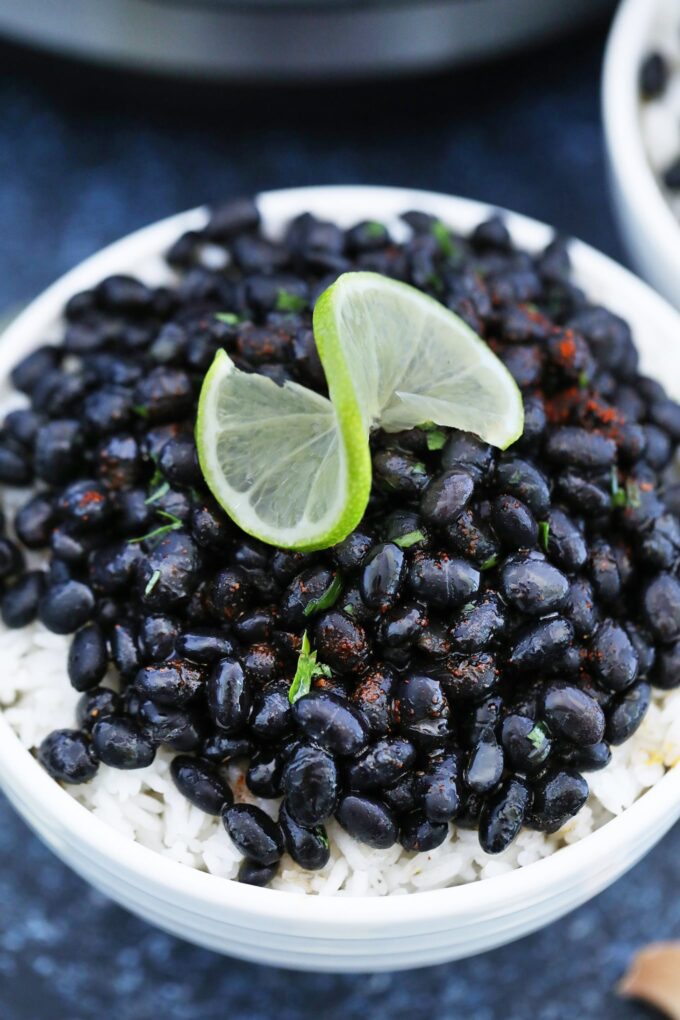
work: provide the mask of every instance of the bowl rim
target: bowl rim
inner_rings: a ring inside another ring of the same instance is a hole
[[[677,255],[680,244],[680,225],[664,194],[646,153],[639,118],[640,102],[638,90],[639,69],[650,39],[650,27],[662,0],[622,0],[613,20],[607,41],[603,66],[601,103],[605,138],[610,160],[610,167],[628,209],[644,210],[645,234],[654,239],[660,250],[660,257],[665,257],[671,266],[677,264]]]
[[[590,876],[604,869],[614,849],[661,825],[680,803],[680,762],[625,811],[581,840],[523,868],[472,883],[398,896],[334,896],[332,911],[325,896],[292,894],[240,884],[174,861],[120,833],[94,815],[51,779],[19,740],[0,709],[0,781],[18,806],[31,805],[30,815],[39,811],[44,828],[56,834],[55,845],[74,842],[90,859],[111,860],[113,869],[142,880],[145,888],[179,896],[214,915],[216,909],[249,921],[254,930],[263,918],[296,929],[312,924],[316,932],[350,940],[360,931],[380,929],[381,937],[398,938],[407,929],[396,926],[426,926],[429,932],[441,931],[455,919],[469,922],[481,912],[501,917],[520,904],[550,897],[571,884],[587,888]],[[433,212],[463,231],[498,209],[521,245],[536,249],[555,234],[543,223],[482,202],[424,191],[374,186],[329,186],[284,189],[257,196],[264,222],[284,221],[302,210],[331,211],[338,221],[372,215],[385,219],[415,207]],[[0,375],[17,358],[16,349],[36,347],[59,318],[66,297],[114,271],[135,270],[134,264],[162,252],[182,231],[199,227],[206,220],[206,209],[199,208],[158,221],[97,252],[62,277],[31,303],[5,331],[0,344]],[[578,240],[570,248],[578,277],[611,282],[622,295],[620,311],[637,309],[664,332],[679,331],[680,314],[638,278],[606,256]]]

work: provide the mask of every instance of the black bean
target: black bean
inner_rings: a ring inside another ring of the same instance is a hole
[[[344,757],[356,757],[365,747],[368,741],[368,726],[360,711],[332,694],[312,692],[296,701],[293,707],[293,715],[296,724],[306,737],[318,744],[332,754]]]
[[[572,817],[578,813],[588,797],[589,789],[587,782],[579,773],[571,770],[563,770],[549,774],[535,782],[533,790],[533,800],[531,818],[531,824],[542,831],[551,833],[557,831]]]
[[[674,577],[667,573],[661,573],[649,583],[643,593],[643,607],[649,628],[656,638],[663,643],[670,643],[680,638],[680,582]]]
[[[24,545],[31,549],[40,549],[48,545],[52,528],[55,518],[53,502],[49,496],[43,493],[38,493],[27,501],[16,514],[14,523],[17,536]]]
[[[508,763],[518,771],[530,775],[541,770],[551,753],[552,743],[549,732],[541,722],[520,714],[510,714],[503,720],[501,732],[501,741]]]
[[[298,865],[306,870],[319,870],[326,866],[330,858],[330,849],[328,839],[322,826],[306,827],[299,824],[290,814],[283,804],[279,817],[279,823],[282,831],[286,849],[292,858]]]
[[[534,547],[538,537],[538,526],[528,506],[515,496],[505,494],[496,498],[493,502],[491,512],[491,522],[496,533],[503,545],[511,550]]]
[[[153,700],[161,704],[182,707],[192,700],[203,686],[204,678],[199,669],[191,663],[180,658],[146,666],[139,670],[134,681],[135,687],[142,696]],[[212,675],[207,689],[211,707],[213,703],[212,699],[214,691]]]
[[[352,698],[353,703],[360,711],[373,735],[381,736],[388,732],[391,722],[391,697],[394,684],[394,675],[390,669],[380,665],[363,676],[353,691]]]
[[[198,751],[203,739],[203,726],[196,716],[189,710],[178,709],[147,699],[140,701],[137,716],[139,722],[143,725],[145,735],[149,737],[153,743],[162,744],[179,752]]]
[[[10,628],[22,628],[34,620],[38,612],[38,606],[44,590],[45,576],[42,571],[28,571],[8,586],[1,600],[0,607],[3,623]]]
[[[61,356],[57,347],[45,345],[38,348],[27,355],[15,366],[10,375],[13,386],[25,393],[30,394],[34,388],[45,376],[58,365]]]
[[[233,799],[230,790],[222,780],[215,769],[208,764],[198,759],[186,756],[178,756],[173,759],[171,766],[171,773],[174,783],[182,794],[193,804],[205,812],[212,815],[219,815],[225,804],[231,804]]]
[[[595,744],[583,747],[575,746],[561,748],[559,754],[561,761],[566,765],[580,772],[587,772],[598,771],[606,767],[611,761],[612,755],[609,743],[602,741]]]
[[[571,623],[557,615],[556,617],[540,622],[521,633],[511,650],[508,663],[518,669],[524,671],[543,668],[561,660],[564,654],[572,645],[574,633]]]
[[[467,787],[477,794],[487,794],[500,782],[504,767],[504,756],[503,749],[499,744],[492,728],[488,728],[470,753],[464,773],[464,780]]]
[[[478,567],[488,564],[493,564],[498,560],[500,552],[500,544],[497,538],[490,528],[481,523],[474,511],[467,509],[462,512],[454,523],[445,528],[446,544],[450,550],[470,560]]]
[[[59,634],[73,633],[91,618],[95,603],[91,589],[78,581],[69,581],[48,587],[40,599],[38,607],[38,614],[41,621],[49,630]]]
[[[626,631],[613,620],[605,620],[599,627],[593,638],[589,657],[592,668],[600,683],[608,690],[619,692],[632,685],[637,677],[639,663],[637,653]]]
[[[680,640],[659,650],[655,667],[652,673],[652,681],[655,687],[665,690],[673,689],[680,685]]]
[[[435,527],[442,527],[453,522],[460,512],[468,503],[474,491],[475,480],[470,473],[461,469],[452,469],[434,478],[427,487],[420,501],[420,511],[424,519]]]
[[[329,608],[340,591],[334,592],[334,583],[337,575],[333,571],[320,567],[313,567],[303,571],[291,580],[282,596],[281,605],[281,617],[286,626],[292,628],[302,627],[308,617],[319,611],[319,604],[322,603],[321,608]],[[328,605],[323,605],[324,599],[331,599]]]
[[[448,734],[449,709],[440,680],[433,677],[421,674],[411,674],[402,678],[394,691],[393,714],[402,732],[420,745],[432,746],[441,742]]]
[[[361,564],[374,543],[373,536],[358,529],[354,531],[342,542],[332,548],[330,552],[335,563],[342,571],[351,571],[357,569]]]
[[[478,477],[484,477],[489,473],[493,465],[495,456],[493,448],[471,433],[467,432],[454,431],[443,448],[441,460],[443,468],[447,470],[461,465],[469,472]]]
[[[483,701],[497,688],[500,680],[500,673],[493,655],[487,652],[478,652],[467,655],[453,654],[448,657],[442,669],[438,674],[450,701],[470,701],[475,703]]]
[[[179,622],[173,618],[158,614],[141,617],[137,641],[141,657],[150,662],[161,662],[177,653],[181,656],[196,661],[190,656],[186,656],[184,651],[179,642]]]
[[[405,572],[405,554],[395,543],[383,543],[373,547],[364,558],[360,581],[360,590],[364,602],[372,608],[384,610],[394,603],[399,594]]]
[[[251,757],[246,775],[246,784],[252,793],[261,798],[274,798],[282,794],[282,782],[283,762],[281,757],[268,748],[264,748]]]
[[[250,712],[252,696],[241,665],[236,659],[224,658],[214,665],[209,676],[207,686],[208,705],[211,717],[217,727],[229,734],[236,734],[246,723]]]
[[[584,578],[576,578],[570,586],[563,609],[565,615],[571,623],[577,635],[582,637],[591,635],[597,626],[600,616],[593,591],[589,581]]]
[[[449,557],[447,553],[430,554],[425,552],[416,552],[412,557],[408,575],[408,583],[414,595],[433,606],[441,609],[452,608],[469,600],[478,590],[480,583],[480,572],[466,560]]]
[[[164,610],[179,606],[189,598],[198,582],[202,564],[198,549],[188,534],[182,530],[175,530],[155,540],[144,558],[139,561],[137,572],[137,591],[143,603],[151,609]]]
[[[362,625],[338,610],[332,610],[320,616],[314,630],[314,638],[319,660],[338,672],[342,673],[356,671],[365,665],[368,659],[369,651],[366,633]]]
[[[221,731],[217,731],[208,736],[201,745],[200,750],[201,757],[216,764],[225,764],[233,760],[252,757],[253,751],[253,744],[249,736],[231,736]]]
[[[503,783],[499,790],[484,800],[479,819],[479,842],[485,853],[498,854],[502,852],[511,844],[518,834],[530,805],[531,797],[527,784],[519,778],[510,778]]]
[[[524,460],[514,457],[500,460],[496,474],[498,485],[501,491],[516,497],[526,505],[537,519],[542,519],[547,516],[550,508],[550,488],[547,478],[535,466]]]
[[[648,710],[651,700],[651,689],[648,683],[641,681],[617,696],[607,713],[606,736],[607,741],[614,745],[620,745],[630,738],[640,726]]]
[[[95,622],[85,625],[75,636],[70,646],[68,660],[68,673],[72,686],[77,690],[81,692],[89,690],[97,686],[106,674],[108,663],[108,655],[105,639],[100,627]]]
[[[155,746],[137,725],[131,719],[121,716],[106,716],[95,723],[92,732],[93,747],[98,758],[103,764],[120,769],[134,769],[143,768],[151,764],[155,756]]]
[[[401,819],[400,832],[400,843],[407,851],[416,852],[425,852],[430,851],[441,845],[448,835],[449,827],[447,823],[434,823],[418,811],[412,811]]]
[[[241,853],[263,866],[272,865],[280,859],[284,852],[283,839],[279,826],[261,809],[253,805],[236,804],[224,808],[222,812],[222,821],[230,837]]]
[[[286,763],[283,774],[283,788],[287,809],[291,816],[301,825],[312,827],[322,822],[333,814],[337,803],[339,788],[337,769],[333,757],[321,748],[313,746],[301,745],[291,756]]]
[[[546,517],[549,526],[547,552],[551,559],[561,568],[570,573],[580,570],[586,563],[588,552],[585,538],[581,531],[567,514],[559,508],[553,508]]]
[[[238,881],[243,884],[252,885],[258,887],[264,887],[268,886],[275,876],[278,870],[279,864],[278,860],[270,865],[261,865],[254,861],[245,859],[240,866],[238,874]]]
[[[364,791],[388,787],[397,782],[414,763],[416,758],[416,749],[410,741],[399,737],[389,737],[375,742],[358,758],[348,766],[347,775],[350,787],[354,791]]]
[[[134,405],[144,409],[144,418],[153,423],[181,420],[184,416],[191,412],[192,400],[192,391],[190,379],[185,372],[164,365],[153,369],[138,382],[134,392]]]
[[[387,849],[396,842],[398,835],[398,827],[394,816],[383,802],[368,797],[349,794],[340,800],[335,816],[340,824],[353,838],[376,849]]]
[[[398,493],[403,496],[412,497],[417,496],[428,486],[429,478],[425,464],[410,453],[396,449],[385,449],[377,452],[373,458],[373,467],[375,482],[381,489],[389,493]]]
[[[62,729],[51,732],[42,742],[38,750],[38,759],[49,775],[58,780],[70,784],[79,784],[89,781],[97,773],[98,763],[89,740],[83,733],[77,730]]]
[[[597,743],[603,738],[605,726],[605,716],[598,703],[578,687],[562,682],[553,684],[544,691],[542,698],[542,714],[549,727],[551,733],[563,739],[579,745],[589,745]]]
[[[550,563],[531,556],[520,556],[509,560],[503,568],[501,576],[503,595],[523,613],[531,615],[542,615],[558,609],[564,605],[569,589],[569,583],[565,575]]]
[[[83,693],[77,704],[76,717],[79,727],[84,730],[89,732],[98,719],[108,715],[116,714],[120,705],[119,695],[111,689],[106,687],[98,687]]]
[[[111,630],[110,641],[111,658],[118,671],[125,680],[133,679],[140,666],[139,651],[134,627],[128,623],[115,622]]]
[[[456,649],[464,652],[473,651],[480,651],[488,647],[493,640],[501,635],[505,627],[506,623],[503,607],[498,597],[492,592],[487,592],[477,601],[472,601],[463,606],[451,631],[451,636]]]

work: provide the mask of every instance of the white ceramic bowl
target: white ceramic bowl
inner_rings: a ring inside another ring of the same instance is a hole
[[[627,811],[584,840],[524,869],[466,886],[391,898],[324,898],[294,895],[241,885],[175,863],[117,833],[87,811],[50,779],[17,739],[0,712],[0,784],[19,813],[60,858],[91,883],[139,916],[177,935],[217,951],[268,964],[312,970],[361,971],[418,967],[468,956],[518,938],[558,918],[604,889],[642,857],[680,816],[680,767],[676,767]],[[58,331],[61,308],[68,297],[113,272],[133,272],[153,283],[167,275],[159,256],[182,231],[203,224],[205,211],[197,210],[155,224],[98,253],[52,286],[12,324],[0,345],[0,379],[20,356]],[[397,214],[413,207],[430,211],[458,230],[467,231],[489,213],[489,208],[471,201],[423,192],[381,188],[330,187],[301,189],[263,194],[258,201],[266,224],[274,233],[292,216],[306,209],[346,225],[363,218],[380,218],[398,229]],[[644,368],[662,378],[680,380],[679,315],[633,275],[589,247],[575,241],[572,250],[577,279],[596,298],[627,317],[635,329]],[[551,239],[549,227],[509,213],[506,220],[518,244],[537,250]]]
[[[680,308],[680,224],[665,198],[646,153],[641,129],[638,84],[640,67],[650,48],[655,23],[663,8],[675,9],[680,31],[680,11],[673,0],[623,0],[612,25],[606,51],[603,76],[602,103],[608,162],[614,204],[620,228],[635,267],[651,284]]]

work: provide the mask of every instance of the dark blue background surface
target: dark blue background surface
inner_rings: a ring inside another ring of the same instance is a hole
[[[490,200],[543,219],[623,259],[608,205],[599,112],[599,76],[604,33],[600,31],[504,64],[433,81],[299,94],[279,91],[266,96],[229,89],[220,96],[183,87],[126,86],[114,79],[34,62],[21,53],[0,54],[6,72],[0,84],[0,309],[28,299],[67,269],[108,242],[155,219],[204,201],[262,188],[317,183],[383,183],[429,188]],[[330,1020],[428,1018],[491,1020],[583,1020],[602,1017],[641,1018],[653,1015],[642,1006],[617,1000],[612,989],[635,950],[647,941],[680,935],[680,828],[625,880],[565,920],[517,944],[471,960],[412,973],[363,977],[307,975],[243,964],[189,946],[146,926],[87,888],[41,846],[0,798],[0,1020],[83,1020],[116,1016],[130,1020],[231,1020],[308,1018]]]

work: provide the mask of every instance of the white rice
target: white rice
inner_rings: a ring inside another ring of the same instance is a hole
[[[675,214],[680,220],[680,194],[668,190],[663,183],[663,174],[680,155],[680,135],[678,131],[680,120],[680,6],[661,0],[657,5],[645,53],[658,52],[667,60],[669,68],[669,80],[666,88],[660,97],[640,103],[640,121],[643,140],[649,161],[665,197]]]
[[[526,830],[506,852],[493,858],[482,851],[475,832],[451,829],[443,845],[426,854],[412,854],[397,846],[379,852],[353,841],[333,820],[327,827],[331,846],[331,860],[321,872],[305,872],[286,856],[272,887],[284,891],[325,895],[391,895],[457,885],[497,875],[530,864],[582,838],[627,808],[680,760],[680,690],[657,695],[640,730],[626,744],[614,750],[612,762],[605,770],[588,775],[592,795],[579,815],[553,836]],[[151,767],[129,773],[102,766],[90,784],[66,788],[75,799],[121,833],[174,860],[225,879],[235,878],[242,858],[218,818],[210,817],[191,805],[175,788],[168,769],[173,755],[161,749]],[[65,668],[70,638],[55,635],[37,623],[19,631],[0,631],[0,651],[4,668],[0,672],[0,707],[25,747],[34,748],[54,728],[73,727],[78,696],[70,685]],[[236,799],[257,803],[275,817],[278,804],[254,798],[246,788],[240,768],[233,766],[231,777]],[[104,682],[116,686],[114,675]]]

